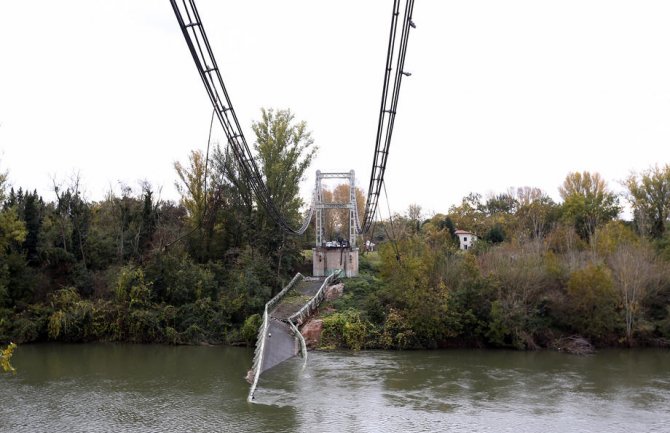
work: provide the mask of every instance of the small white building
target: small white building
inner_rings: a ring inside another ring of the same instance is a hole
[[[454,233],[458,236],[461,250],[466,250],[471,249],[477,239],[476,235],[470,232],[463,230],[456,230]]]

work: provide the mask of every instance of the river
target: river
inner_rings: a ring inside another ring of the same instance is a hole
[[[0,375],[0,432],[378,432],[646,432],[670,432],[670,350],[604,350],[586,358],[553,352],[476,351],[472,350],[386,352],[310,352],[306,368],[298,357],[262,374],[254,405],[246,403],[248,385],[243,378],[251,363],[252,351],[244,348],[98,344],[80,345],[20,345],[12,361],[18,373]]]

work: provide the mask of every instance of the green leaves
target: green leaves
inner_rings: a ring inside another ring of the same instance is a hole
[[[632,174],[623,182],[628,189],[628,199],[634,211],[634,218],[640,232],[646,236],[658,239],[663,237],[666,231],[670,213],[670,165],[667,164],[663,167],[654,166],[638,175]]]
[[[21,243],[25,240],[27,233],[25,223],[19,219],[16,209],[12,208],[0,211],[0,254],[2,254],[12,241],[13,242]]]
[[[572,273],[567,284],[567,291],[570,301],[571,313],[568,320],[576,331],[581,333],[590,338],[603,339],[612,334],[619,323],[617,311],[617,298],[610,270],[605,266],[591,264]]]
[[[353,350],[361,350],[364,346],[367,340],[369,328],[369,324],[362,318],[360,312],[354,309],[350,309],[342,312],[336,312],[328,316],[323,319],[323,332],[321,338],[321,342],[322,348],[336,348],[341,343],[346,347]]]
[[[591,173],[585,171],[581,173],[573,172],[568,174],[563,184],[559,189],[560,194],[564,201],[563,205],[564,217],[573,223],[578,233],[582,239],[589,240],[595,235],[598,227],[607,222],[617,217],[621,209],[616,195],[608,191],[606,184],[599,173]]]
[[[3,372],[15,372],[15,368],[13,368],[10,361],[14,351],[17,347],[15,343],[11,343],[5,348],[0,351],[0,366]]]
[[[263,109],[261,120],[252,124],[252,128],[256,136],[255,148],[257,152],[257,158],[267,187],[274,202],[278,205],[281,212],[291,218],[298,218],[298,212],[302,202],[299,196],[299,185],[300,181],[311,164],[318,148],[313,145],[314,141],[304,121],[296,123],[290,110]]]

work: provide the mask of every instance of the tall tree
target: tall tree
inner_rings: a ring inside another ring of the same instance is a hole
[[[237,256],[243,246],[247,245],[254,230],[254,203],[251,189],[245,180],[230,147],[223,148],[216,146],[213,152],[208,186],[209,192],[208,197],[207,227],[212,238],[212,244],[210,248],[210,256],[215,257],[226,256],[231,259]]]
[[[632,174],[623,182],[628,189],[628,199],[633,209],[635,221],[641,233],[652,238],[662,238],[667,229],[667,225],[670,215],[670,165],[666,163],[664,167],[655,166],[639,174]]]
[[[205,163],[206,165],[205,156],[201,150],[195,150],[190,153],[188,166],[184,166],[178,161],[173,164],[180,181],[174,183],[181,196],[181,203],[187,210],[189,214],[190,224],[194,227],[201,223],[204,216],[206,199],[205,194]]]
[[[597,173],[585,172],[570,172],[559,189],[560,195],[564,201],[563,206],[565,217],[573,223],[580,237],[589,241],[595,241],[596,231],[599,226],[615,218],[620,212],[618,197],[608,190],[605,180]]]
[[[25,239],[27,233],[24,222],[20,220],[15,206],[3,206],[0,210],[0,307],[6,301],[9,296],[8,286],[9,274],[9,269],[6,258],[10,244],[15,243],[22,243]],[[0,172],[0,198],[3,203],[6,197],[5,190],[7,179],[7,172]]]
[[[421,230],[422,216],[422,207],[417,204],[413,203],[408,206],[407,214],[407,218],[409,223],[409,227],[410,233],[417,233]]]
[[[189,239],[192,251],[199,261],[204,262],[209,259],[212,240],[214,233],[216,211],[215,207],[221,204],[220,200],[213,200],[215,189],[207,187],[208,177],[212,177],[207,172],[207,156],[200,150],[191,151],[188,167],[184,166],[178,161],[173,164],[180,180],[174,184],[181,195],[181,204],[187,209],[189,216],[189,223],[193,230],[200,229],[197,236],[193,236]]]
[[[315,156],[317,149],[304,121],[296,122],[290,110],[261,109],[261,120],[253,123],[252,128],[256,136],[255,148],[259,165],[271,198],[283,216],[297,226],[301,218],[300,209],[303,203],[299,193],[299,185]],[[266,252],[273,256],[278,277],[280,276],[284,265],[288,265],[298,257],[297,243],[295,239],[288,239],[283,231],[270,221],[269,216],[261,211],[259,223],[260,233],[266,246]]]
[[[314,141],[304,121],[295,122],[293,114],[288,110],[263,109],[261,120],[253,123],[252,128],[256,136],[255,149],[264,180],[271,198],[279,208],[282,214],[297,221],[300,208],[303,202],[299,194],[299,184],[312,162],[318,148],[313,145]]]
[[[638,245],[630,243],[621,243],[610,257],[610,264],[614,285],[620,297],[619,301],[623,308],[626,330],[626,338],[629,344],[632,344],[634,331],[642,313],[641,302],[649,285],[660,273],[655,267],[652,251],[644,245]]]
[[[25,194],[21,212],[22,219],[26,222],[27,235],[23,245],[26,255],[29,264],[35,266],[39,263],[38,250],[39,238],[45,210],[45,206],[42,198],[38,196],[36,189],[34,192]]]
[[[471,193],[463,198],[460,206],[451,206],[449,210],[449,216],[454,223],[457,229],[466,230],[479,234],[486,232],[486,207],[482,202],[482,198],[481,194],[475,193]]]
[[[516,215],[518,220],[519,228],[532,238],[536,239],[541,238],[548,232],[555,213],[556,205],[552,199],[544,192],[540,188],[526,187],[517,188],[516,195],[518,206]]]

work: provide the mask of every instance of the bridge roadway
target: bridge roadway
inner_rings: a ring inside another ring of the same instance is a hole
[[[247,401],[252,403],[261,373],[288,359],[294,357],[300,350],[307,361],[307,348],[298,328],[317,308],[325,296],[326,287],[342,273],[341,269],[335,269],[331,274],[324,278],[314,277],[306,277],[299,273],[273,298],[266,303],[263,315],[263,321],[258,332],[253,364],[247,375],[247,379],[251,384]]]
[[[340,275],[341,270],[335,270],[326,278],[312,277],[305,277],[298,273],[284,289],[266,304],[262,322],[259,331],[252,368],[248,373],[247,378],[251,384],[248,401],[253,401],[254,395],[260,376],[263,372],[296,355],[301,351],[306,358],[306,348],[304,340],[300,334],[298,328],[316,309],[325,296],[325,288],[336,278]]]
[[[298,341],[295,337],[294,332],[291,327],[287,322],[289,317],[295,314],[315,296],[326,278],[310,278],[298,282],[295,287],[285,294],[279,303],[269,314],[268,330],[265,342],[265,354],[260,372],[262,372],[296,355],[300,350]]]

